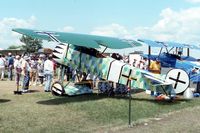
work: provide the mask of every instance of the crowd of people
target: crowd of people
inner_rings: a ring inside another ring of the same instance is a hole
[[[131,65],[134,67],[139,68],[145,70],[147,70],[153,73],[157,74],[161,74],[161,64],[159,60],[158,59],[154,60],[150,60],[150,64],[149,65],[149,60],[145,57],[143,58],[139,59],[141,60],[133,59],[133,63]]]
[[[18,86],[22,86],[21,90],[25,93],[28,92],[29,86],[34,85],[44,86],[44,90],[45,92],[49,92],[50,91],[50,87],[54,73],[56,67],[56,63],[52,60],[52,55],[49,55],[47,56],[43,54],[37,55],[22,55],[24,56],[17,55],[13,56],[12,53],[8,53],[8,55],[7,56],[3,55],[0,55],[0,68],[1,80],[5,80],[5,72],[7,72],[8,81],[9,80],[11,81],[15,79],[17,87]],[[44,85],[44,78],[46,82]]]
[[[147,58],[142,58],[144,59],[138,60],[134,59],[132,65],[132,66],[142,69],[147,70],[148,68],[148,62]]]

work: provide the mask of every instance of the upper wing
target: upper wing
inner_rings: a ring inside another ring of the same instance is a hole
[[[185,48],[183,44],[175,42],[169,41],[171,42],[167,41],[169,42],[163,42],[166,46],[167,47],[178,47]]]
[[[192,44],[186,44],[180,43],[169,41],[164,42],[156,41],[149,40],[145,39],[138,39],[138,41],[142,42],[152,47],[177,47],[186,48],[200,50],[200,47],[197,46]]]
[[[184,45],[179,43],[173,42],[167,42],[155,41],[144,39],[138,39],[138,41],[142,42],[152,47],[184,47]]]
[[[158,43],[155,41],[144,39],[138,39],[138,41],[142,42],[152,47],[162,47],[164,46],[160,43]]]
[[[200,50],[200,47],[197,46],[192,44],[184,44],[183,43],[184,47],[192,49]]]
[[[70,33],[58,32],[39,31],[38,30],[22,29],[18,28],[12,30],[21,34],[29,36],[35,38],[46,40],[49,40],[47,41],[53,40],[58,42],[67,43],[79,46],[87,47],[92,48],[100,48],[100,46],[104,46],[106,47],[115,49],[128,48],[136,46],[140,46],[143,45],[134,40],[121,39],[117,38],[100,36],[91,35],[81,34]]]

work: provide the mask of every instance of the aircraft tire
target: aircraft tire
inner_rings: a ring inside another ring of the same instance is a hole
[[[121,94],[121,95],[129,93],[128,92],[128,88],[126,86],[122,84],[116,83],[116,87],[114,92],[117,94]]]
[[[108,93],[111,88],[110,84],[107,82],[99,82],[98,84],[98,88],[100,92],[106,94],[104,93]]]
[[[61,82],[57,81],[56,81],[52,84],[51,89],[51,91],[52,95],[57,96],[63,96],[65,92],[64,89],[64,88]]]

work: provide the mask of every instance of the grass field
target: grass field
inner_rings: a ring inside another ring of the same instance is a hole
[[[20,95],[14,95],[13,92],[16,87],[14,81],[0,81],[0,132],[5,133],[9,133],[17,132],[21,133],[36,132],[48,133],[63,132],[114,132],[119,129],[128,128],[128,99],[124,97],[110,97],[94,94],[90,95],[86,95],[71,97],[56,97],[51,95],[51,93],[44,93],[42,87],[36,87],[31,86],[31,93]],[[200,100],[199,98],[192,100],[181,100],[181,99],[171,103],[167,102],[160,102],[156,101],[151,97],[143,93],[132,94],[132,122],[137,124],[148,118],[160,117],[160,115],[186,108],[192,107],[200,104]]]

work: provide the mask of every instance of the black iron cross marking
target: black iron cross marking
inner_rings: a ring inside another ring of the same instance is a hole
[[[178,72],[177,78],[176,79],[171,77],[168,78],[175,81],[175,84],[174,89],[178,88],[177,87],[177,85],[180,81],[180,83],[186,84],[186,82],[181,80],[179,80],[180,74],[182,72]]]
[[[136,80],[138,79],[131,77],[132,69],[130,69],[129,74],[128,76],[123,74],[121,75],[126,78],[127,78],[127,84],[126,85],[128,86],[130,81],[133,80],[137,81]]]

